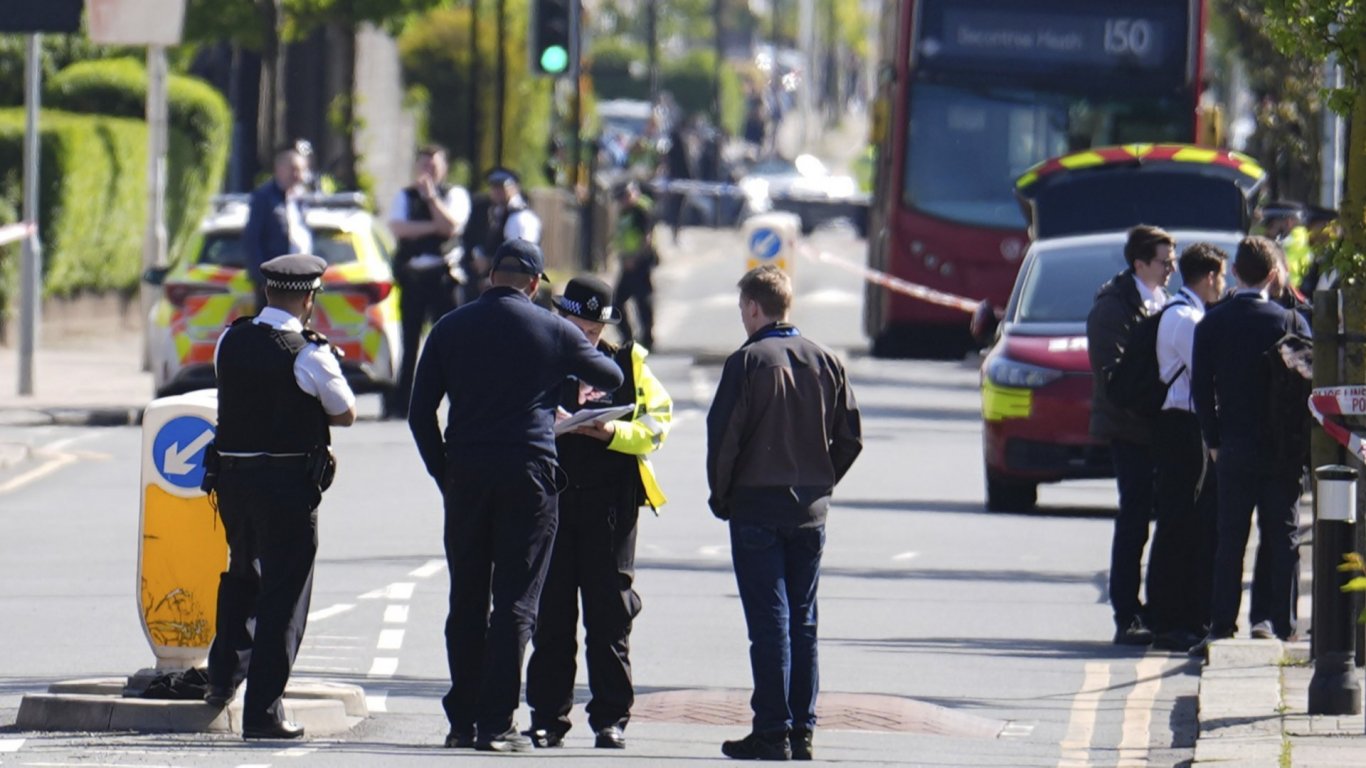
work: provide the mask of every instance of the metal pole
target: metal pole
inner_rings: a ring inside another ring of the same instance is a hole
[[[498,49],[497,53],[495,118],[494,135],[494,157],[495,165],[502,166],[504,161],[503,157],[507,62],[506,57],[506,0],[497,0],[496,8],[497,38]]]
[[[469,186],[473,190],[477,185],[484,169],[480,168],[479,157],[479,84],[481,77],[481,58],[478,47],[479,34],[478,29],[480,0],[471,0],[470,31],[469,102],[468,125],[468,145],[467,150],[470,172]]]
[[[164,46],[152,45],[147,48],[147,66],[148,84],[146,98],[146,119],[148,130],[147,205],[148,212],[144,236],[143,269],[166,266],[167,261],[168,239],[165,221],[165,201],[168,121],[167,112],[167,62]],[[157,293],[150,286],[143,284],[142,291],[143,317],[150,309]]]
[[[1325,107],[1322,112],[1321,171],[1320,204],[1327,208],[1336,210],[1340,203],[1344,165],[1343,161],[1344,121],[1341,115]],[[1341,87],[1342,73],[1335,56],[1330,56],[1324,65],[1323,77],[1325,89],[1335,89]]]
[[[1356,470],[1341,464],[1317,467],[1316,518],[1314,528],[1314,558],[1312,631],[1315,645],[1314,670],[1308,691],[1308,714],[1360,714],[1362,706],[1362,691],[1356,680],[1353,661],[1354,625],[1352,618],[1352,595],[1341,590],[1351,575],[1338,571],[1337,567],[1354,545],[1354,525],[1356,514]]]
[[[814,0],[801,0],[799,15],[799,48],[804,51],[805,65],[801,85],[801,151],[809,151],[811,141],[810,126],[812,118],[811,110],[814,91],[812,87],[812,81],[814,70],[814,59],[816,52],[814,26]]]
[[[646,20],[647,32],[648,62],[648,78],[650,101],[651,105],[657,105],[659,101],[658,22],[658,0],[647,0],[647,16]]]
[[[722,130],[723,123],[722,116],[722,75],[724,64],[723,22],[723,0],[713,0],[714,46],[714,69],[713,108],[715,127],[717,131]],[[719,179],[719,169],[708,169],[715,177]],[[719,147],[716,155],[719,166],[720,151]]]
[[[25,68],[26,86],[26,130],[23,148],[23,219],[35,229],[23,242],[20,279],[21,294],[18,374],[18,395],[32,395],[34,391],[34,374],[33,365],[39,322],[39,303],[42,268],[41,244],[37,233],[39,182],[39,112],[41,105],[41,66],[40,51],[41,35],[32,33],[29,37]]]

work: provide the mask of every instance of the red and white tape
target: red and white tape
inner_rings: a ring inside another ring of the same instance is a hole
[[[938,305],[961,310],[970,313],[976,312],[983,302],[933,289],[901,279],[887,273],[872,269],[864,265],[815,248],[804,247],[800,250],[813,260],[832,265],[861,276],[867,281],[904,295]]]
[[[1309,399],[1309,409],[1314,418],[1331,438],[1348,449],[1359,458],[1366,460],[1366,442],[1361,435],[1352,431],[1343,425],[1327,418],[1331,416],[1357,416],[1366,415],[1366,386],[1340,386],[1314,389]]]
[[[25,239],[33,234],[35,228],[31,222],[20,222],[13,224],[4,226],[0,226],[0,246],[2,246]]]

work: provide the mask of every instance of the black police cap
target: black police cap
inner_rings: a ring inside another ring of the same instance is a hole
[[[571,279],[565,288],[563,295],[555,297],[553,301],[554,305],[566,313],[591,321],[615,325],[623,319],[620,310],[612,305],[613,290],[604,280],[591,276],[580,276]]]
[[[308,292],[321,288],[321,278],[327,267],[327,262],[320,257],[309,254],[288,254],[271,259],[261,264],[261,272],[265,279],[265,288],[287,292]]]
[[[541,250],[535,243],[519,238],[513,238],[501,244],[495,252],[492,259],[491,272],[513,272],[536,276],[547,279],[544,273],[544,258]]]

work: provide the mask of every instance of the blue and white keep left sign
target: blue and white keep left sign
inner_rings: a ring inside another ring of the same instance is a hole
[[[164,424],[153,439],[152,458],[157,471],[165,481],[179,488],[196,489],[200,487],[204,472],[203,460],[205,447],[214,439],[215,429],[207,420],[194,416],[181,416],[172,419]]]
[[[752,232],[748,243],[751,254],[756,258],[762,260],[772,260],[777,256],[782,247],[782,238],[779,232],[773,229],[760,227]]]

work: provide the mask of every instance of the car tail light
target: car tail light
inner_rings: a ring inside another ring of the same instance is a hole
[[[188,299],[192,296],[198,295],[225,294],[229,292],[227,286],[181,283],[169,283],[164,286],[164,293],[167,300],[175,307],[183,307]]]

